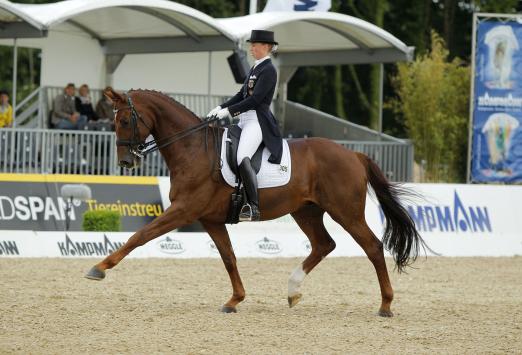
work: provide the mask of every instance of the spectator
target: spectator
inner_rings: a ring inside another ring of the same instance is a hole
[[[112,100],[104,95],[102,95],[102,97],[97,104],[96,108],[96,112],[97,116],[101,119],[106,119],[112,122],[114,118],[113,105],[113,104]],[[104,91],[110,88],[111,87],[106,87]]]
[[[75,88],[74,84],[70,83],[64,88],[64,93],[57,96],[54,101],[54,106],[52,118],[52,122],[55,128],[60,129],[65,129],[76,130],[85,127],[86,123],[86,116],[81,116],[76,110],[74,93],[75,95]]]
[[[89,93],[89,89],[88,85],[84,84],[79,88],[79,95],[75,99],[75,106],[77,111],[79,112],[80,116],[85,116],[87,121],[97,121],[98,117],[94,110],[91,102],[91,98]]]
[[[114,119],[113,104],[112,100],[104,95],[102,97],[98,102],[96,106],[96,113],[99,117],[99,121],[103,126],[102,130],[114,130]],[[104,91],[105,91],[111,87],[106,87]]]
[[[10,127],[12,126],[13,116],[13,111],[11,106],[9,103],[9,96],[8,92],[4,90],[0,90],[0,128]]]

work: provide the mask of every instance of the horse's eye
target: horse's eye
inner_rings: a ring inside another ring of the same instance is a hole
[[[129,125],[129,121],[126,119],[122,119],[121,118],[120,123],[122,127],[127,127]]]

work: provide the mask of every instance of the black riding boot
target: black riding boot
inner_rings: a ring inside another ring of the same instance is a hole
[[[248,203],[244,204],[240,212],[239,219],[241,221],[259,221],[260,219],[259,203],[258,196],[257,178],[256,174],[251,165],[250,159],[248,157],[243,159],[243,160],[239,166],[240,175],[244,185],[247,197]]]

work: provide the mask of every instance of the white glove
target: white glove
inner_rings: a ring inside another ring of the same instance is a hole
[[[206,117],[208,118],[214,116],[222,109],[221,106],[218,106],[216,107],[209,112]]]
[[[222,119],[226,117],[230,117],[230,114],[228,108],[224,108],[219,110],[216,115],[219,119]]]

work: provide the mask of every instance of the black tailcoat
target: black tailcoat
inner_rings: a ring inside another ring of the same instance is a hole
[[[277,122],[270,110],[270,106],[275,90],[277,79],[277,73],[275,68],[270,59],[266,59],[251,70],[239,92],[229,100],[220,106],[224,108],[228,107],[230,113],[233,117],[250,110],[255,110],[257,114],[263,137],[263,142],[269,150],[271,154],[269,162],[276,164],[280,164],[282,155],[282,139]]]

